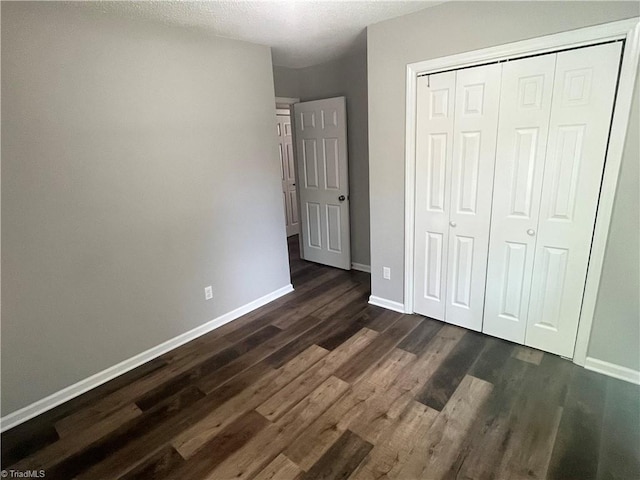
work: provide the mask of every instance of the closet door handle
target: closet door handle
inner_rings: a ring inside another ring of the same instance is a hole
[[[454,221],[450,221],[450,226],[452,227],[456,227],[457,225],[458,224]]]
[[[526,233],[530,236],[534,236],[535,234],[535,230],[531,229],[528,229]]]

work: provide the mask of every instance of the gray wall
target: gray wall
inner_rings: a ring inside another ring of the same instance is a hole
[[[368,29],[369,144],[372,280],[372,295],[403,303],[404,249],[404,160],[405,130],[405,72],[407,64],[578,28],[637,16],[640,8],[638,2],[448,2],[413,14],[372,25]],[[626,229],[637,223],[637,210],[620,213],[614,219],[614,228]],[[639,321],[625,316],[620,319],[620,335],[627,334],[627,321]],[[638,188],[638,176],[621,186],[623,190]],[[382,266],[391,267],[391,280],[383,280]],[[629,356],[638,356],[636,351],[626,352],[624,364],[635,364],[635,360],[629,360]],[[637,130],[632,133],[630,141],[637,139]],[[630,223],[624,217],[635,216]],[[614,242],[609,247],[619,248]],[[609,361],[607,356],[600,359]]]
[[[368,115],[367,94],[367,61],[366,50],[315,66],[295,70],[282,67],[274,67],[275,90],[277,96],[297,97],[304,101],[308,101],[345,95],[347,105],[348,145],[350,189],[351,245],[352,262],[370,265],[369,210]]]
[[[640,112],[640,83],[637,79],[629,127],[630,134],[625,145],[607,245],[588,352],[588,356],[640,371],[640,184]]]
[[[275,66],[274,64],[273,69],[275,96],[279,97],[299,98],[300,94],[299,77],[298,70],[285,67]]]
[[[271,56],[267,47],[201,35],[182,29],[117,19],[61,3],[2,3],[2,271],[2,415],[9,413],[290,283],[274,126],[275,111]],[[214,300],[205,302],[203,286],[213,285]]]

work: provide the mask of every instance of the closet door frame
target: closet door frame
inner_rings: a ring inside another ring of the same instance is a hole
[[[404,312],[413,314],[414,268],[415,173],[416,157],[416,96],[418,76],[513,59],[571,48],[584,47],[609,41],[625,40],[620,74],[600,195],[585,287],[573,358],[575,364],[584,366],[587,358],[587,352],[601,275],[619,172],[627,131],[640,54],[640,17],[594,26],[479,50],[408,64],[406,72],[405,217]]]

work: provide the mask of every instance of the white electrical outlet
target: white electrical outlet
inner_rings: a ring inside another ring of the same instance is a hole
[[[391,276],[391,271],[390,267],[383,267],[383,278],[389,280],[390,280]]]
[[[212,286],[208,286],[204,288],[205,294],[205,299],[208,300],[212,299],[213,297]]]

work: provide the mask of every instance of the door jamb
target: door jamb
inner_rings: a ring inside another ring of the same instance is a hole
[[[619,173],[627,132],[640,53],[640,17],[589,27],[454,55],[408,64],[406,69],[405,210],[404,311],[413,314],[413,284],[415,195],[416,110],[417,76],[447,69],[456,69],[523,56],[550,52],[561,49],[586,46],[606,41],[625,40],[617,94],[614,106],[614,111],[594,231],[573,359],[574,363],[581,366],[585,364],[604,258]]]

